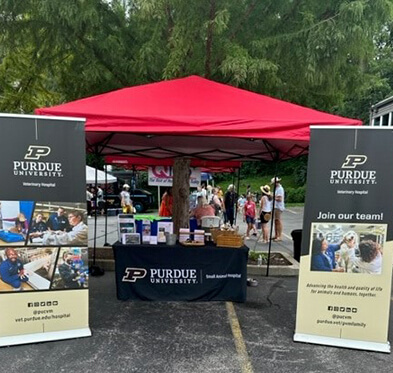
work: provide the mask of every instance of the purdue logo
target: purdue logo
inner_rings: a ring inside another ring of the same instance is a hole
[[[346,159],[342,166],[342,168],[353,169],[360,165],[364,164],[367,160],[367,156],[363,155],[347,155]]]
[[[44,157],[50,154],[51,150],[51,148],[47,146],[40,146],[30,145],[28,149],[28,151],[24,158],[24,159],[31,160],[38,160],[42,157]]]
[[[139,279],[141,279],[145,277],[147,273],[147,270],[142,268],[126,268],[124,277],[122,279],[123,282],[135,282]]]

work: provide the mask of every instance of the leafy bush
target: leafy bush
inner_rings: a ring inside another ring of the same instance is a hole
[[[307,187],[303,186],[302,187],[294,188],[286,188],[285,191],[285,202],[288,203],[304,203],[305,199],[305,194],[306,188]]]

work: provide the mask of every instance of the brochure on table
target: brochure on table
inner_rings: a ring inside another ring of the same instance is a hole
[[[135,241],[136,228],[135,224],[135,220],[132,214],[119,214],[118,217],[118,233],[119,241],[123,243],[128,242],[130,243]]]
[[[157,239],[158,243],[166,243],[166,237],[165,233],[172,234],[173,234],[173,222],[160,222],[160,220],[157,224]]]

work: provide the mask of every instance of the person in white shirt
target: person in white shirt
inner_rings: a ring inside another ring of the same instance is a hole
[[[272,239],[277,242],[282,240],[283,225],[282,220],[282,213],[285,209],[285,202],[284,204],[285,194],[284,189],[280,183],[281,179],[277,177],[271,178],[271,184],[275,185],[274,217],[275,235]]]
[[[378,246],[373,240],[369,240],[359,242],[359,247],[360,257],[356,257],[353,261],[353,265],[352,270],[353,273],[381,274],[382,266],[382,255],[381,251]]]
[[[121,201],[121,205],[123,212],[123,214],[132,214],[133,212],[132,202],[131,200],[129,191],[130,187],[128,184],[125,184],[124,183],[122,192],[120,193]]]
[[[92,201],[94,197],[93,193],[91,192],[89,187],[87,187],[86,190],[86,197],[87,209],[87,213],[89,217],[92,215]]]
[[[51,231],[39,232],[33,233],[33,237],[43,237],[43,245],[54,246],[68,245],[79,246],[87,246],[88,240],[88,229],[87,225],[83,221],[83,212],[77,210],[69,213],[68,216],[69,223],[72,227],[72,230],[70,232],[58,231]]]
[[[105,208],[105,204],[104,193],[101,187],[99,185],[97,188],[97,202],[98,208],[102,216],[104,214]]]
[[[268,222],[270,221],[271,217],[273,197],[272,197],[269,185],[265,185],[260,187],[260,188],[262,192],[262,196],[260,202],[260,217],[262,229],[262,242],[266,244],[269,240],[269,231]]]

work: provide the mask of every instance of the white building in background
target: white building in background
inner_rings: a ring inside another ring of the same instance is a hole
[[[392,126],[393,116],[393,96],[385,99],[372,106],[370,112],[370,126]]]

